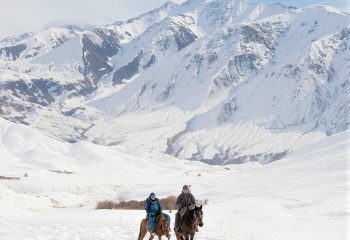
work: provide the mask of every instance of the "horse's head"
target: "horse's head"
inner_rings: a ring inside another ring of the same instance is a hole
[[[203,221],[203,216],[202,205],[199,207],[196,206],[194,210],[194,216],[196,220],[196,221],[201,228],[204,224]]]

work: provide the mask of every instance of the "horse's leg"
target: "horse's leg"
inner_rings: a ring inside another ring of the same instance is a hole
[[[176,233],[175,232],[176,239],[179,240],[183,240],[182,236]]]
[[[191,234],[190,240],[194,240],[194,237],[195,233]]]
[[[152,240],[154,237],[151,233],[149,240]]]
[[[147,232],[147,222],[143,220],[141,223],[140,228],[139,236],[138,240],[143,240]]]

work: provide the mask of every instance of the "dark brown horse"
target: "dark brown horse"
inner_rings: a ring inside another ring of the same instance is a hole
[[[181,230],[180,232],[176,232],[176,236],[177,240],[193,240],[194,238],[197,227],[198,226],[202,227],[203,225],[203,215],[202,206],[198,207],[195,207],[195,209],[187,211],[184,215],[183,218],[181,225]]]
[[[166,236],[168,239],[169,240],[170,238],[170,229],[168,221],[166,217],[162,214],[158,214],[156,217],[155,222],[153,234],[149,229],[148,223],[147,219],[143,219],[141,222],[139,235],[138,240],[143,240],[148,231],[151,235],[149,239],[150,240],[151,240],[154,238],[155,234],[158,238],[160,240],[162,236]]]

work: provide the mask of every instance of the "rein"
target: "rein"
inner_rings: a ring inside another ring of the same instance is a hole
[[[195,220],[194,224],[198,224],[197,223],[201,217],[202,217],[200,213],[197,213],[194,209],[194,220]]]

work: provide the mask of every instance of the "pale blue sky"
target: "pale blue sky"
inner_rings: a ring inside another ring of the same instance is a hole
[[[250,2],[258,2],[269,3],[273,2],[285,3],[283,4],[299,7],[310,5],[319,4],[324,5],[328,5],[341,9],[345,9],[349,8],[349,2],[350,0],[279,0],[250,0]]]
[[[103,24],[119,20],[124,20],[138,15],[162,5],[166,0],[0,0],[1,7],[0,22],[0,38],[29,31],[35,31],[49,24],[56,23],[66,23],[70,22],[83,23]],[[279,2],[298,7],[313,4],[320,4],[331,5],[338,8],[345,9],[349,9],[348,0],[260,0],[249,0],[252,2]],[[173,0],[173,2],[179,3],[184,2],[184,0]]]

